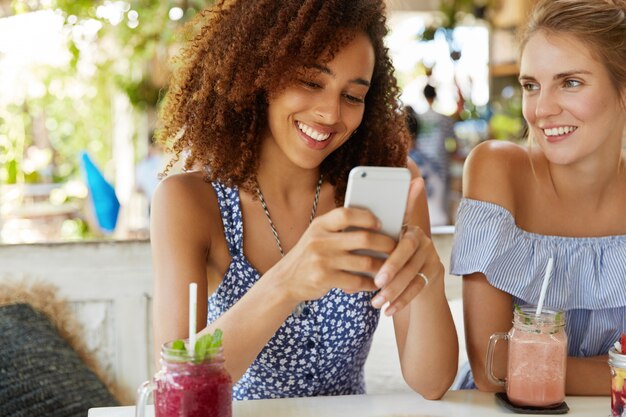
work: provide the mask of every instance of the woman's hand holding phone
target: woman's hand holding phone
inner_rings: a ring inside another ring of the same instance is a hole
[[[425,280],[417,273],[421,272],[428,277],[437,277],[436,269],[442,266],[430,239],[419,227],[408,225],[394,237],[383,232],[383,223],[367,208],[341,207],[332,210],[314,220],[295,246],[271,270],[279,273],[269,274],[278,280],[277,285],[285,290],[288,297],[294,305],[305,300],[319,299],[332,288],[339,288],[348,293],[381,289],[380,293],[373,299],[373,305],[378,308],[390,301],[386,314],[390,315],[406,306],[425,287]],[[405,215],[400,214],[400,224],[410,224],[419,194],[424,191],[423,181],[419,178],[410,182]]]
[[[314,220],[294,247],[273,267],[265,275],[277,280],[276,285],[286,291],[287,296],[294,305],[302,301],[322,298],[331,288],[339,288],[348,293],[363,291],[373,291],[377,289],[375,282],[364,274],[374,275],[382,267],[384,260],[354,253],[358,249],[365,249],[376,252],[391,253],[397,245],[393,238],[375,231],[380,228],[380,222],[372,213],[364,209],[340,207],[332,210]],[[354,228],[349,232],[343,232],[348,228]],[[347,271],[358,271],[359,275]]]

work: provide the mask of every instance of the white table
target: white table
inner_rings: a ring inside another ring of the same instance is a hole
[[[515,414],[497,404],[494,395],[473,390],[464,391],[449,391],[441,401],[429,401],[416,394],[406,393],[382,395],[365,395],[279,399],[246,401],[234,401],[233,406],[233,417],[352,417],[484,417],[509,416]],[[566,401],[570,409],[567,417],[607,417],[610,413],[610,397],[567,397]],[[87,417],[134,417],[135,407],[114,407],[110,408],[91,408]],[[153,406],[148,406],[147,417],[154,416]]]

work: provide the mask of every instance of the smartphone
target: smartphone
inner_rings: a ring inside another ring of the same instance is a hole
[[[399,239],[406,208],[411,177],[410,171],[406,168],[365,166],[357,166],[350,171],[344,203],[344,207],[356,207],[370,210],[381,222],[381,232],[397,240]],[[386,259],[387,254],[365,250],[355,252],[357,253]]]
[[[381,232],[397,240],[401,231],[406,207],[411,177],[410,171],[406,168],[363,166],[357,166],[350,171],[344,203],[344,207],[356,207],[370,210],[380,221],[382,225]]]

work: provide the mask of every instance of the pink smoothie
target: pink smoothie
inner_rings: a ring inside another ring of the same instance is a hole
[[[567,353],[567,343],[563,331],[555,334],[517,331],[514,338],[510,339],[508,366],[507,389],[507,396],[512,403],[521,406],[548,407],[560,404],[565,399],[565,377]]]
[[[155,411],[156,417],[232,417],[232,391],[230,377],[222,366],[210,363],[201,364],[182,363],[178,364],[168,364],[168,371],[163,377],[156,380],[157,385],[154,393],[155,399]]]

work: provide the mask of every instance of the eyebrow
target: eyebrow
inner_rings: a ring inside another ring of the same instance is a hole
[[[569,77],[574,75],[581,74],[585,74],[589,75],[593,73],[587,70],[571,70],[573,71],[569,71],[556,74],[553,76],[553,80],[557,80]],[[519,81],[526,80],[534,80],[535,78],[531,76],[523,74],[518,77]]]
[[[330,75],[334,77],[335,75],[328,67],[321,65],[315,64],[310,67],[316,69],[325,74],[326,74]],[[371,84],[368,80],[358,77],[353,79],[349,80],[349,82],[357,84],[362,85],[369,88]]]

